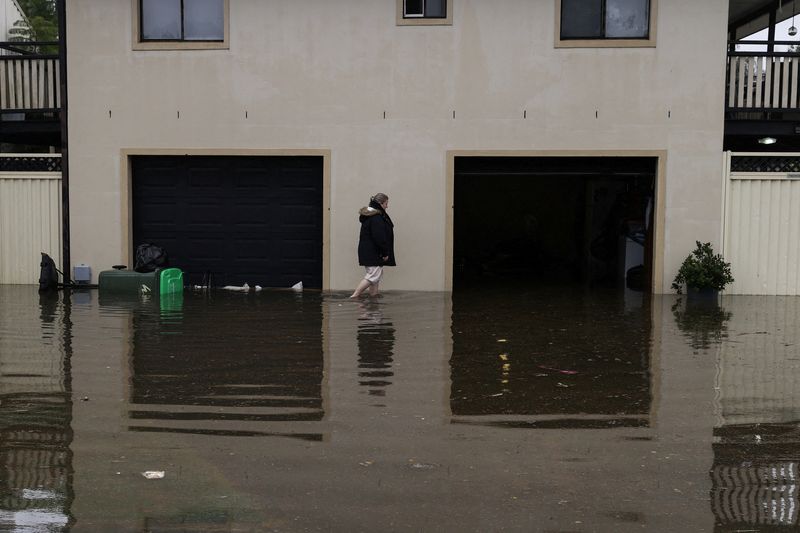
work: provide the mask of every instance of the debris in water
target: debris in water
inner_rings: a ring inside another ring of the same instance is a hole
[[[559,382],[557,384],[558,387],[564,388],[568,388],[571,386],[566,384]]]
[[[147,479],[163,479],[165,475],[165,471],[146,471],[141,474]]]
[[[755,441],[758,445],[759,444],[762,442],[762,438],[761,435],[755,435]]]
[[[243,292],[249,292],[250,288],[250,286],[246,283],[240,287],[236,286],[225,286],[221,288],[224,290],[236,291]]]
[[[506,343],[507,341],[507,340],[503,338],[501,339],[497,339],[497,342],[500,343]]]
[[[555,371],[565,375],[575,375],[579,373],[578,371],[570,370],[566,370],[549,367],[541,365],[539,365],[539,368],[547,370]]]
[[[410,462],[409,467],[413,469],[428,470],[433,469],[437,467],[438,466],[434,464],[415,462]]]
[[[292,290],[298,291],[302,291],[303,289],[303,285],[302,280],[291,287]]]
[[[507,361],[508,359],[508,355],[504,353],[500,354],[499,353],[499,358],[503,361]]]
[[[372,465],[373,463],[373,461],[362,461],[364,462],[359,462],[359,466],[360,465],[364,467],[368,467]]]

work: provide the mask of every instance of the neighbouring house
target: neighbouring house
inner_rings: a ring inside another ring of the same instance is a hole
[[[92,0],[73,0],[66,4],[69,106],[69,249],[72,264],[90,264],[94,276],[115,264],[132,265],[135,246],[149,241],[164,247],[192,284],[288,286],[302,280],[307,287],[350,290],[362,276],[356,264],[357,212],[375,192],[387,192],[396,229],[398,266],[385,277],[384,288],[435,291],[492,283],[587,284],[667,292],[680,263],[699,239],[734,257],[735,292],[796,294],[800,282],[791,259],[798,246],[790,207],[757,205],[752,189],[774,188],[777,201],[800,194],[790,172],[797,158],[789,153],[800,129],[792,122],[797,105],[798,53],[777,51],[776,24],[792,17],[794,7],[777,0],[545,0],[430,0],[254,1],[106,0],[100,12]],[[770,27],[765,51],[748,55],[737,47],[738,40]],[[752,215],[757,207],[787,222],[779,237],[772,235],[769,217]],[[747,264],[737,273],[737,265],[756,257],[765,267]],[[758,144],[765,137],[774,137],[777,145]]]
[[[10,41],[13,35],[10,30],[18,23],[26,20],[25,14],[16,0],[0,0],[0,36],[3,41]]]

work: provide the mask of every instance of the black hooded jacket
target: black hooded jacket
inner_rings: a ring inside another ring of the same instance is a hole
[[[376,201],[371,201],[368,207],[362,207],[359,211],[359,219],[361,226],[358,248],[359,265],[366,266],[396,266],[394,251],[394,243],[393,222],[383,208]],[[388,260],[382,260],[388,255]]]

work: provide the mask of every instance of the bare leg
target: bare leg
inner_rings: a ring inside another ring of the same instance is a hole
[[[369,288],[369,295],[373,297],[377,296],[379,292],[379,283],[373,283]]]
[[[367,279],[362,279],[359,283],[354,292],[349,298],[358,298],[366,289],[372,285]]]

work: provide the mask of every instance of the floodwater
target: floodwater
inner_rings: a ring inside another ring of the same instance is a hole
[[[646,298],[631,291],[469,289],[455,294],[390,292],[375,300],[349,301],[344,293],[263,291],[258,293],[193,292],[160,301],[105,296],[94,290],[40,296],[34,287],[0,286],[0,530],[27,532],[78,531],[120,532],[357,531],[783,531],[799,527],[800,401],[800,298],[723,296],[720,306],[690,306],[673,296]]]

